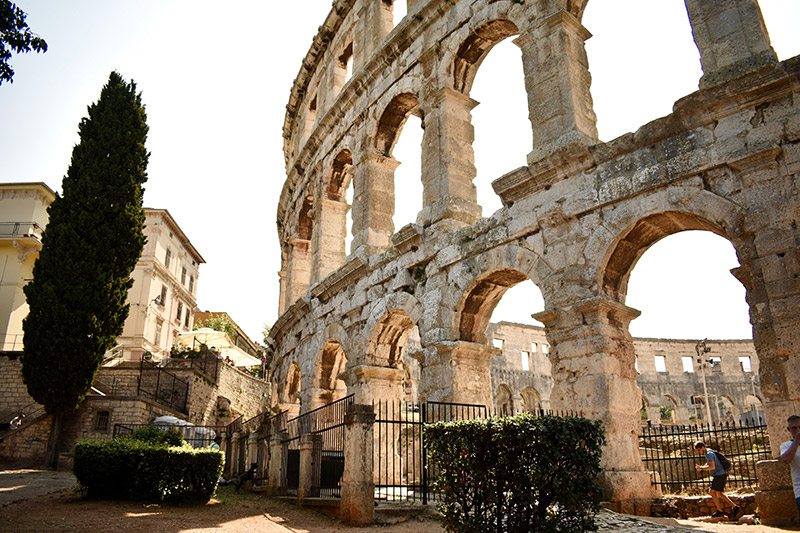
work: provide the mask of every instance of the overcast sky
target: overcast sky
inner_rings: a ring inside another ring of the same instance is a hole
[[[58,191],[77,139],[77,126],[113,70],[136,82],[146,106],[150,131],[147,146],[151,153],[144,205],[168,210],[206,260],[197,285],[200,310],[227,311],[254,340],[261,340],[261,328],[277,320],[280,253],[275,225],[277,202],[285,176],[281,133],[290,88],[317,29],[330,9],[331,0],[298,0],[294,2],[174,0],[18,0],[32,30],[48,40],[47,54],[13,55],[14,83],[0,85],[0,182],[42,181]],[[674,101],[696,89],[701,70],[682,1],[674,0],[592,0],[582,23],[595,35],[586,42],[601,140],[607,141],[670,112]],[[645,254],[632,273],[627,304],[644,312],[631,326],[633,335],[686,338],[749,338],[751,334],[742,286],[727,271],[738,265],[731,244],[715,235],[692,232],[664,239]],[[501,206],[491,189],[491,181],[524,164],[531,145],[519,52],[510,39],[494,48],[480,69],[471,96],[481,104],[473,111],[478,194],[486,217]],[[399,197],[395,229],[413,220],[421,202],[419,179],[419,124],[409,120],[393,155],[402,163],[397,172],[398,189],[411,195]],[[780,60],[800,54],[800,0],[761,0],[762,10]],[[493,318],[531,323],[530,314],[542,310],[539,291],[529,281],[509,291]]]

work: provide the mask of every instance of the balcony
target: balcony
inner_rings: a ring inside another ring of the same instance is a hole
[[[27,239],[34,240],[41,243],[41,239],[43,228],[35,222],[0,222],[0,239],[26,240]]]

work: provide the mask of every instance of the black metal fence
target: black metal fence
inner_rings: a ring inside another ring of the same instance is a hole
[[[140,365],[140,373],[137,394],[148,398],[182,413],[188,413],[187,407],[188,391],[189,386],[188,382],[148,361],[142,359]]]
[[[695,465],[705,463],[705,458],[698,455],[694,447],[694,442],[703,441],[708,448],[721,452],[731,461],[732,467],[728,473],[726,489],[734,489],[754,486],[758,483],[755,466],[757,462],[771,458],[769,438],[766,425],[757,425],[749,424],[739,425],[728,423],[715,426],[660,426],[644,427],[639,438],[640,450],[645,469],[655,473],[655,483],[660,486],[663,493],[678,493],[705,490],[709,480],[709,472],[704,470],[696,471]]]
[[[112,435],[114,437],[130,434],[139,429],[146,428],[153,425],[162,430],[175,429],[181,433],[185,441],[195,448],[208,447],[213,443],[215,436],[224,434],[225,426],[209,426],[170,424],[115,424]]]

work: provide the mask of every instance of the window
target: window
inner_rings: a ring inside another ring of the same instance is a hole
[[[542,353],[547,354],[549,354],[549,345],[542,343],[541,347],[542,349]]]
[[[194,277],[190,275],[189,280],[189,291],[192,292],[193,292],[194,288]]]
[[[167,248],[165,254],[165,258],[164,263],[165,267],[169,268],[171,259],[171,249]]]
[[[525,371],[529,371],[530,367],[529,363],[530,353],[530,352],[523,351],[522,353],[521,351],[521,360],[522,370]]]
[[[190,323],[190,315],[191,317],[190,311],[188,305],[187,307],[185,317],[184,325],[185,327],[189,327]]]
[[[504,340],[502,339],[495,338],[492,340],[492,344],[495,348],[502,349],[504,344]]]
[[[748,373],[752,372],[751,360],[750,356],[739,356],[739,361],[742,372]]]
[[[155,345],[160,345],[161,341],[161,337],[163,322],[162,320],[158,320],[156,324],[155,335]]]
[[[110,411],[99,411],[96,416],[94,426],[94,430],[100,431],[104,431],[108,430],[110,417]]]
[[[534,353],[538,352],[538,348],[537,343],[533,342],[532,344],[531,342],[531,352]]]
[[[179,324],[182,316],[183,306],[182,302],[179,301],[177,305],[177,310],[175,319]]]
[[[181,274],[181,284],[184,285],[186,280],[187,271],[185,267],[182,267]]]
[[[663,355],[655,355],[655,366],[656,372],[662,373],[666,373],[666,357]]]
[[[161,306],[165,306],[166,299],[167,295],[167,289],[165,285],[162,285],[162,287],[160,295],[158,300],[156,304]]]
[[[720,372],[722,371],[721,366],[721,358],[718,356],[711,356],[709,360],[710,365],[712,370],[712,372]]]
[[[683,372],[686,373],[694,373],[693,358],[690,356],[683,356],[681,357],[683,368]]]
[[[353,66],[352,62],[353,58],[353,45],[352,40],[345,48],[341,54],[338,59],[340,67],[345,71],[345,82],[349,80],[352,75],[352,68]]]

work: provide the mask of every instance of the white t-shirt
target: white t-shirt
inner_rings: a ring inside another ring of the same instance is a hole
[[[794,490],[795,497],[800,499],[800,448],[796,453],[791,463],[791,474]],[[780,454],[783,455],[790,447],[793,441],[788,441],[781,444],[780,449]]]

